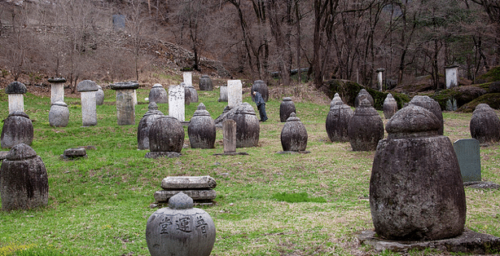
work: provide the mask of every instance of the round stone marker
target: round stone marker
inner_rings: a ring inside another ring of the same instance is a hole
[[[156,120],[162,116],[163,116],[163,112],[159,111],[156,102],[152,101],[151,101],[148,106],[148,110],[140,121],[138,127],[137,137],[138,143],[138,149],[141,150],[145,150],[149,149],[149,132],[152,125]]]
[[[442,124],[435,115],[426,109],[415,105],[409,105],[396,113],[388,122],[386,128],[389,134],[388,138],[379,142],[374,160],[370,182],[370,205],[373,223],[377,234],[385,239],[398,240],[435,240],[449,238],[460,235],[463,231],[466,218],[466,206],[464,189],[458,161],[452,145],[448,138],[437,133]]]
[[[487,104],[482,103],[476,106],[471,119],[470,124],[470,129],[471,137],[477,139],[481,143],[496,142],[500,140],[500,120],[493,109]]]
[[[101,86],[97,85],[98,89],[96,93],[96,105],[103,105],[104,103],[104,96],[105,96]]]
[[[204,104],[200,103],[198,107],[190,121],[188,128],[188,134],[191,148],[199,148],[206,149],[215,147],[216,133],[216,129],[214,120],[211,117]]]
[[[249,103],[245,102],[238,106],[234,116],[232,118],[236,123],[236,148],[249,147],[253,147],[258,145],[260,129],[259,121],[252,106]]]
[[[384,101],[383,106],[383,111],[385,119],[389,119],[397,112],[398,108],[397,102],[396,101],[392,95],[393,94],[389,93]]]
[[[348,131],[349,123],[354,114],[354,113],[350,107],[342,102],[341,100],[335,102],[335,106],[331,107],[326,119],[326,125],[325,123],[327,133],[330,141],[335,142],[348,142],[349,140]]]
[[[181,151],[184,144],[185,133],[181,123],[176,118],[169,116],[160,116],[151,126],[149,132],[149,142],[150,152],[146,154],[146,158],[155,158],[163,156],[176,157],[180,156]]]
[[[444,124],[442,112],[441,108],[438,102],[427,96],[420,96],[416,95],[418,96],[413,97],[411,101],[410,100],[409,105],[411,104],[419,106],[425,108],[433,113],[437,117],[441,124],[441,126],[439,130],[438,131],[439,135],[443,135],[444,129]]]
[[[281,136],[280,137],[283,151],[305,151],[307,146],[308,135],[305,127],[298,117],[292,112],[286,122],[281,132]]]
[[[168,256],[172,255],[181,256],[209,256],[215,243],[216,231],[214,223],[209,214],[203,210],[197,208],[193,208],[193,199],[181,192],[169,199],[169,207],[159,209],[150,216],[147,222],[146,233],[146,239],[149,251],[152,256]]]
[[[63,102],[56,102],[51,105],[51,107],[49,113],[49,122],[50,126],[59,127],[65,127],[68,125],[69,119],[69,110],[67,104]]]
[[[1,148],[11,148],[16,145],[22,143],[29,145],[31,145],[34,136],[34,132],[32,122],[29,118],[29,116],[23,112],[17,111],[8,116],[4,121],[1,136]]]
[[[349,141],[352,147],[353,151],[372,151],[376,149],[379,140],[383,139],[384,135],[384,131],[383,122],[379,114],[372,106],[368,99],[363,99],[359,107],[355,111],[353,116],[349,122],[348,133]]]
[[[291,113],[295,113],[296,111],[295,105],[290,97],[284,97],[283,100],[280,105],[280,122],[286,122],[289,117]]]
[[[212,91],[213,89],[213,84],[211,78],[207,75],[202,75],[199,82],[199,86],[200,90],[205,91]]]
[[[155,84],[150,91],[149,96],[149,102],[155,102],[156,104],[167,103],[168,103],[168,95],[166,91],[161,84]]]

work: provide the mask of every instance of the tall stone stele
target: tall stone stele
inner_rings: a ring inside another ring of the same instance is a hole
[[[228,84],[227,88],[228,94],[228,107],[233,108],[241,104],[242,104],[242,84],[241,80],[228,80]]]
[[[63,102],[56,102],[51,105],[51,107],[49,113],[49,122],[50,126],[57,127],[65,127],[68,125],[69,121],[69,110],[67,104]]]
[[[66,79],[62,77],[58,77],[54,78],[49,78],[48,81],[51,85],[51,104],[52,104],[56,102],[64,102],[64,84],[66,81]]]
[[[268,87],[266,83],[262,80],[255,80],[251,88],[251,92],[252,102],[254,99],[253,91],[258,91],[262,96],[262,97],[266,103],[267,102],[269,97]]]
[[[363,89],[362,88],[355,99],[355,108],[358,108],[362,100],[367,99],[372,107],[373,105],[374,107],[374,101],[373,97],[369,94],[367,90]]]
[[[202,75],[200,78],[199,83],[199,87],[201,91],[212,91],[213,89],[213,84],[211,78],[207,75]]]
[[[283,100],[280,105],[280,122],[286,122],[289,117],[291,113],[296,113],[296,108],[291,98],[289,97],[284,97]]]
[[[169,100],[169,116],[176,118],[181,122],[185,121],[185,104],[186,96],[185,94],[186,92],[184,88],[184,83],[179,84],[181,85],[171,85],[169,88],[168,94]]]
[[[260,129],[259,121],[252,106],[248,103],[244,102],[237,107],[235,114],[232,118],[236,123],[236,134],[237,148],[248,147],[253,147],[258,145]]]
[[[105,96],[101,86],[97,85],[98,89],[96,93],[96,105],[103,105],[104,103],[104,96]]]
[[[135,125],[135,111],[134,96],[134,92],[140,85],[136,82],[131,81],[129,82],[122,82],[111,84],[111,89],[116,91],[116,99],[117,117],[117,121],[118,125]]]
[[[180,256],[209,256],[214,246],[216,235],[216,231],[214,223],[209,214],[203,210],[197,208],[193,208],[193,199],[181,191],[169,199],[169,206],[158,210],[149,217],[146,228],[146,240],[151,256],[169,256],[173,255]]]
[[[226,86],[220,86],[220,95],[218,101],[219,102],[228,102],[228,87]]]
[[[23,95],[27,92],[27,88],[26,87],[23,83],[16,81],[14,81],[7,86],[4,93],[8,94],[9,108],[9,114],[13,113],[17,111],[24,112],[24,97]]]
[[[141,150],[145,150],[149,149],[149,132],[152,125],[156,120],[162,116],[164,116],[162,112],[158,110],[158,105],[154,102],[150,102],[148,108],[148,110],[140,121],[138,127],[137,137],[138,143],[138,149]]]
[[[375,230],[380,237],[392,240],[435,240],[456,237],[463,233],[466,216],[466,203],[463,183],[457,158],[449,138],[438,134],[441,123],[436,116],[424,108],[410,104],[396,113],[388,122],[386,127],[388,138],[380,141],[374,158],[370,183],[370,205],[372,218]]]
[[[2,211],[21,210],[26,210],[48,205],[48,189],[49,189],[47,173],[45,166],[42,160],[31,147],[23,143],[14,146],[9,152],[5,159],[2,163],[0,173],[0,192],[2,203]]]
[[[373,108],[368,100],[364,99],[356,109],[353,116],[349,122],[348,129],[348,133],[349,141],[352,147],[353,151],[371,151],[376,150],[379,140],[383,139],[384,135],[384,131],[383,122],[380,116],[377,111]]]
[[[397,103],[391,93],[389,93],[384,101],[383,106],[383,111],[385,119],[389,119],[397,112],[398,108],[398,107]]]
[[[470,129],[471,137],[478,140],[481,143],[496,142],[500,140],[500,120],[493,109],[487,104],[482,103],[476,106],[471,119],[470,124]]]
[[[9,115],[4,121],[1,136],[1,148],[11,148],[16,145],[22,143],[29,145],[31,145],[34,137],[34,131],[32,121],[30,120],[28,115],[23,112],[17,111]]]
[[[150,152],[146,154],[145,158],[156,158],[165,156],[170,157],[178,157],[181,155],[181,151],[184,144],[185,134],[183,127],[179,120],[173,117],[169,116],[161,116],[154,122],[150,128],[149,133],[149,144]]]
[[[418,95],[413,97],[411,101],[410,100],[409,105],[414,105],[419,106],[425,108],[434,114],[438,119],[441,125],[441,126],[438,131],[438,135],[443,135],[444,131],[444,122],[441,108],[438,102],[431,98],[427,96],[418,96]]]
[[[282,145],[283,151],[305,151],[307,146],[308,135],[305,127],[298,117],[296,117],[295,113],[291,113],[284,126],[281,132],[280,140]]]
[[[216,133],[216,129],[214,120],[211,117],[204,104],[200,103],[198,107],[190,121],[188,128],[188,134],[191,148],[199,148],[206,149],[215,147]]]
[[[78,83],[77,87],[77,91],[81,93],[81,98],[82,120],[83,126],[93,126],[97,125],[96,100],[96,93],[99,89],[97,84],[93,81],[89,80],[85,80]]]
[[[154,84],[149,94],[149,102],[154,102],[157,104],[168,103],[168,95],[166,91],[161,84]]]
[[[348,131],[349,123],[354,114],[351,108],[340,100],[341,101],[336,101],[335,106],[331,107],[326,119],[326,125],[325,123],[327,133],[330,141],[335,142],[348,142],[349,140]]]

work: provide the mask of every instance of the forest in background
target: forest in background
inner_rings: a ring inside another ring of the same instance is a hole
[[[500,64],[500,1],[495,0],[260,0],[31,0],[0,0],[0,65],[3,77],[9,73],[16,78],[21,74],[27,74],[37,83],[37,74],[66,77],[75,86],[78,80],[89,79],[107,82],[126,80],[140,80],[142,73],[165,67],[191,68],[205,73],[224,74],[228,77],[271,80],[271,73],[280,72],[280,83],[287,85],[293,83],[290,77],[290,70],[306,73],[316,87],[320,87],[324,81],[332,78],[350,80],[369,86],[375,83],[377,69],[383,68],[391,84],[412,84],[418,77],[429,76],[434,89],[444,88],[439,79],[447,65],[459,65],[459,76],[478,83],[481,75]],[[176,51],[165,51],[165,45],[177,45],[189,51],[187,57]],[[210,70],[205,62],[220,63],[225,72]],[[124,18],[124,26],[112,21],[117,15]]]

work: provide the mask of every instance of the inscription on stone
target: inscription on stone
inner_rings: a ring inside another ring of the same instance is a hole
[[[228,80],[228,106],[231,108],[235,107],[242,103],[242,85],[241,80]]]
[[[202,216],[197,216],[196,221],[196,228],[199,228],[204,236],[205,237],[207,237],[207,228],[208,224],[205,221]]]
[[[177,228],[175,229],[177,230],[188,233],[192,231],[191,226],[191,217],[189,216],[186,216],[182,217],[177,220],[176,221]]]
[[[463,181],[464,182],[481,181],[481,173],[480,150],[480,144],[478,140],[474,139],[461,139],[454,142],[453,145],[459,164]]]
[[[169,99],[169,115],[176,118],[180,121],[185,121],[185,90],[184,86],[180,85],[169,86],[169,91],[168,95]]]
[[[160,234],[169,234],[167,228],[173,224],[171,216],[165,216],[162,220],[159,225],[160,225]]]

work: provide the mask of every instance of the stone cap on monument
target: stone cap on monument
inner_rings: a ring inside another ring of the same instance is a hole
[[[162,112],[158,110],[158,106],[157,106],[156,102],[150,102],[148,106],[148,111],[145,113],[143,117],[146,117],[152,115],[163,115],[163,113]]]
[[[490,111],[494,111],[489,105],[485,103],[480,103],[482,104],[478,104],[474,110],[473,113],[478,112]]]
[[[209,112],[206,109],[205,105],[202,103],[201,102],[198,106],[196,111],[194,112],[193,117],[198,116],[210,116]]]
[[[180,192],[178,193],[169,199],[169,208],[172,209],[180,210],[185,209],[189,209],[193,208],[194,205],[193,200],[192,198],[182,192]]]
[[[456,64],[455,64],[451,64],[453,65],[445,66],[445,70],[446,69],[456,68],[460,66]]]
[[[152,88],[162,88],[164,87],[160,84],[154,84]]]
[[[85,80],[80,82],[79,82],[77,86],[77,91],[80,92],[98,91],[98,89],[99,89],[97,85],[94,81],[90,80]]]
[[[63,77],[52,77],[48,79],[48,82],[53,83],[65,83],[66,81],[67,80]]]
[[[256,114],[253,108],[249,103],[245,102],[237,106],[236,114],[252,115],[256,115]]]
[[[201,78],[209,78],[209,75],[201,75]]]
[[[386,126],[386,130],[389,135],[389,139],[405,138],[414,137],[421,137],[436,136],[438,135],[438,131],[441,126],[440,122],[434,114],[428,110],[422,107],[414,105],[410,105],[397,112],[392,117],[388,122]]]
[[[138,83],[134,81],[130,81],[128,82],[120,82],[112,84],[111,85],[111,89],[114,90],[123,90],[132,89],[136,89],[139,87],[139,83]]]
[[[379,72],[383,72],[386,70],[383,68],[380,68],[376,69],[377,74]]]
[[[7,94],[24,94],[27,92],[27,88],[26,87],[23,83],[16,81],[15,81],[11,83],[6,87],[5,92]]]
[[[36,152],[29,146],[23,143],[21,143],[12,147],[6,157],[7,160],[15,161],[16,160],[23,160],[33,158],[37,156]]]

